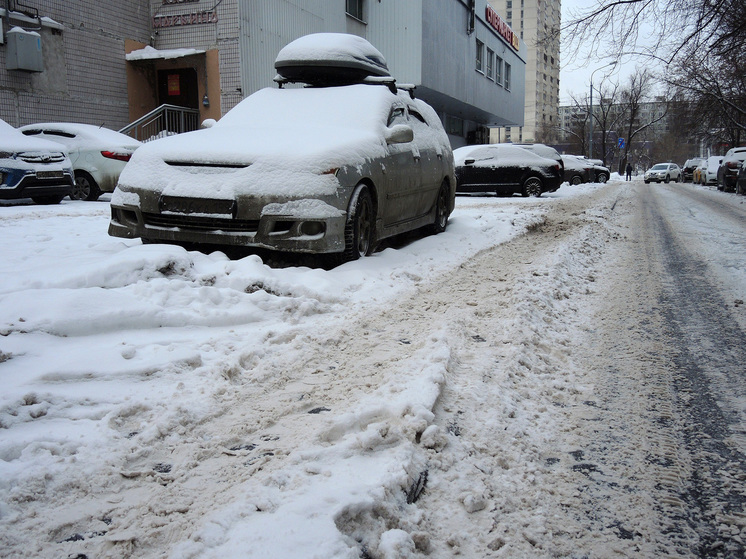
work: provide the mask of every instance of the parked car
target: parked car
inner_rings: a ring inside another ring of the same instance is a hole
[[[706,159],[704,164],[700,171],[700,184],[706,185],[713,184],[717,184],[717,173],[723,158],[722,156],[711,156]]]
[[[75,185],[70,195],[71,199],[76,199],[92,201],[98,199],[103,192],[113,192],[121,172],[133,153],[141,144],[138,140],[109,129],[93,125],[73,123],[38,123],[20,127],[19,130],[25,135],[51,140],[66,146],[75,174]]]
[[[717,189],[728,192],[735,190],[736,182],[741,165],[746,159],[746,147],[737,147],[729,150],[724,157],[718,169],[717,176]]]
[[[686,160],[686,161],[681,169],[682,173],[682,182],[686,182],[688,180],[694,182],[694,172],[696,168],[704,164],[704,158],[694,158]]]
[[[562,157],[556,149],[544,144],[536,143],[519,143],[517,144],[511,144],[532,152],[541,157],[557,161],[560,166],[561,176],[564,176],[564,162]]]
[[[558,189],[563,180],[561,167],[555,160],[542,157],[532,152],[510,144],[490,144],[461,147],[453,151],[456,170],[457,192],[492,192],[510,195],[518,193],[524,196],[540,196],[544,192],[550,192]]]
[[[610,176],[610,172],[609,168],[600,164],[595,164],[593,168],[595,176],[594,182],[601,183],[605,183],[609,180]]]
[[[593,182],[595,179],[595,172],[594,165],[589,161],[582,157],[571,155],[561,155],[564,164],[563,181],[573,185],[578,185],[584,183]]]
[[[736,185],[735,189],[737,194],[741,194],[742,195],[746,194],[746,162],[742,164],[742,165],[737,178]]]
[[[672,180],[675,182],[679,182],[681,178],[681,171],[678,165],[673,163],[660,163],[655,165],[644,173],[644,181],[646,184],[652,182],[663,182],[668,183]]]
[[[692,182],[696,184],[703,184],[702,172],[706,170],[706,161],[705,163],[698,165],[694,170],[692,174]]]
[[[37,204],[56,204],[71,192],[74,182],[71,164],[63,145],[35,138],[28,138],[15,128],[4,121],[0,119],[0,200],[31,198]]]
[[[241,246],[283,251],[333,255],[332,259],[341,262],[365,256],[384,238],[423,227],[436,233],[444,230],[455,201],[455,181],[452,150],[438,115],[428,104],[413,97],[411,90],[397,90],[394,78],[374,74],[375,80],[343,72],[345,64],[357,71],[368,56],[383,61],[383,57],[370,43],[354,35],[323,33],[302,37],[281,50],[276,62],[276,70],[292,69],[278,81],[313,80],[316,87],[263,89],[247,97],[210,128],[148,142],[138,149],[122,173],[111,201],[110,235],[129,238],[141,237],[144,242],[170,242],[201,246]],[[291,65],[277,64],[310,53],[316,58]],[[317,64],[305,72],[296,73],[300,64]]]

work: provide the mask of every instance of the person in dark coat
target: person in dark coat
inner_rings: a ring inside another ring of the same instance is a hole
[[[631,180],[632,171],[633,169],[631,163],[628,162],[626,166],[626,180],[629,181]]]

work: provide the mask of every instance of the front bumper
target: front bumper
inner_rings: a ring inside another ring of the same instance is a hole
[[[14,199],[33,198],[47,196],[58,196],[63,197],[70,194],[74,185],[74,178],[71,170],[40,171],[36,172],[21,171],[14,169],[0,168],[0,174],[4,178],[0,184],[0,199],[7,200]]]
[[[313,253],[332,253],[345,251],[345,240],[346,212],[339,211],[336,215],[305,213],[301,215],[265,213],[257,219],[238,219],[206,215],[144,212],[138,206],[112,205],[108,233],[112,236],[126,238],[141,238],[157,242],[260,248],[288,252]]]

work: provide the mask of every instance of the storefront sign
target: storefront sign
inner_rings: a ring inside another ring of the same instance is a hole
[[[188,14],[172,15],[158,15],[153,17],[153,28],[160,28],[180,26],[200,24],[218,23],[218,18],[217,11],[202,11],[200,12],[193,12]]]
[[[489,4],[486,7],[485,17],[487,22],[510,44],[514,50],[519,51],[520,48],[518,35],[515,34],[511,28]]]

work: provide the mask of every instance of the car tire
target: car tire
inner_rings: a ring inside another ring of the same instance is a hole
[[[570,184],[575,186],[580,185],[583,181],[582,182],[582,177],[579,175],[575,175],[571,177]]]
[[[602,183],[602,184],[607,182],[609,178],[609,176],[605,173],[600,173],[597,178],[597,182]]]
[[[373,238],[373,231],[375,219],[372,199],[367,186],[359,185],[352,197],[345,231],[345,250],[341,256],[341,263],[352,261],[368,255],[372,252]]]
[[[523,184],[521,193],[523,197],[541,197],[543,184],[540,178],[535,176],[530,176],[525,180]]]
[[[75,184],[69,196],[73,200],[95,201],[101,196],[101,192],[97,184],[90,174],[83,171],[77,171],[75,174]]]
[[[667,174],[664,180],[665,183],[669,183],[670,181],[670,176],[668,175]]]
[[[644,180],[645,185],[646,184],[648,184],[651,182],[648,180]]]
[[[431,234],[438,234],[446,230],[449,214],[449,192],[448,183],[444,180],[441,185],[436,202],[434,223],[430,227]]]
[[[45,196],[37,196],[31,198],[34,203],[44,205],[50,205],[59,204],[64,197],[65,196],[53,195],[49,195]]]

